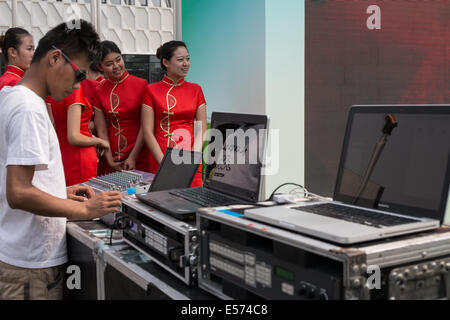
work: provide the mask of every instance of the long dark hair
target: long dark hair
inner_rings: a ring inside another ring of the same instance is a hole
[[[185,47],[187,51],[187,47],[184,42],[180,41],[173,40],[165,43],[157,49],[156,56],[160,61],[161,67],[164,71],[168,71],[167,70],[163,63],[163,59],[169,60],[173,57],[174,53],[178,47]]]
[[[8,61],[8,52],[9,48],[15,48],[17,51],[22,43],[22,37],[25,36],[31,36],[29,32],[26,30],[18,27],[14,27],[9,29],[8,29],[4,35],[0,35],[0,46],[2,53],[2,55],[7,65]]]

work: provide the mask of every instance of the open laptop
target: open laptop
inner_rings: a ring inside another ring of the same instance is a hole
[[[350,244],[438,228],[444,219],[450,179],[450,105],[381,105],[379,106],[354,106],[350,109],[334,193],[333,201],[327,202],[244,210],[245,217],[334,242],[345,244]]]
[[[205,177],[203,187],[168,190],[148,193],[145,197],[137,196],[141,201],[181,220],[188,221],[194,219],[197,208],[237,204],[255,203],[262,200],[262,171],[267,140],[267,132],[269,121],[268,116],[251,114],[213,112],[211,119],[210,142],[205,150],[206,156]]]
[[[143,184],[149,187],[145,193],[136,194],[136,198],[145,197],[150,192],[178,188],[189,187],[198,169],[202,156],[201,152],[195,152],[187,150],[183,150],[168,148],[155,175],[149,173],[136,170],[131,171],[143,176]],[[112,213],[99,218],[107,225],[112,226],[116,220],[118,213]],[[173,155],[178,156],[180,155],[186,159],[192,159],[194,160],[185,161],[185,163],[175,163],[173,160]],[[96,193],[104,191],[93,187]],[[70,220],[74,222],[78,220]]]
[[[151,184],[147,193],[138,194],[136,195],[138,199],[145,199],[148,195],[148,193],[152,192],[172,189],[177,188],[186,188],[190,186],[202,160],[202,153],[187,150],[167,148],[166,152]]]

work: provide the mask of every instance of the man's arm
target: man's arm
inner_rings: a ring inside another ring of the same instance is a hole
[[[7,167],[6,192],[6,196],[9,206],[14,209],[18,209],[30,212],[41,216],[54,217],[66,217],[70,219],[76,218],[87,219],[91,219],[103,216],[106,214],[114,212],[120,212],[121,208],[121,196],[120,192],[114,191],[101,193],[84,202],[81,202],[68,199],[60,199],[42,191],[32,185],[32,180],[34,175],[35,167],[30,166],[11,165]]]

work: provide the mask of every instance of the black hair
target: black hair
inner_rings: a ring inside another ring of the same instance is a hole
[[[17,51],[22,43],[22,37],[25,36],[31,36],[29,32],[26,30],[18,27],[14,27],[9,29],[8,29],[5,34],[0,36],[0,48],[4,59],[7,64],[8,62],[8,52],[9,48],[15,48]]]
[[[169,60],[173,57],[174,53],[178,47],[183,47],[187,48],[186,44],[182,41],[178,41],[174,40],[165,43],[157,49],[156,56],[160,61],[161,67],[164,71],[168,71],[167,70],[163,63],[163,59]]]
[[[93,72],[97,73],[101,73],[101,72],[98,68],[98,61],[94,61],[89,65],[89,69]]]
[[[119,48],[115,43],[111,41],[105,40],[100,43],[100,50],[99,59],[98,63],[101,64],[101,63],[109,53],[117,53],[121,55],[121,52]]]
[[[32,64],[38,61],[46,55],[54,46],[64,52],[68,57],[72,59],[82,54],[87,54],[90,61],[97,61],[98,51],[100,41],[99,37],[92,24],[84,20],[80,19],[81,20],[76,20],[76,24],[72,25],[67,22],[63,22],[46,33],[44,37],[40,40],[36,49],[32,60]]]

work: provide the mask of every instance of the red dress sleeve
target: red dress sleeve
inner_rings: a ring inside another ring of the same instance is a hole
[[[200,107],[206,106],[206,101],[202,90],[200,86],[199,87],[199,91],[197,97],[197,110]]]
[[[86,107],[86,101],[84,96],[82,87],[78,88],[80,89],[75,89],[70,95],[64,98],[64,102],[67,107],[69,107],[74,104],[80,104]]]
[[[100,99],[100,95],[99,88],[101,86],[97,86],[95,89],[94,95],[93,93],[91,100],[92,102],[92,107],[95,109],[97,109],[103,112],[105,112]]]
[[[144,105],[146,107],[154,108],[154,103],[152,97],[152,95],[149,88],[149,85],[146,85],[144,88],[142,96],[142,105]]]

